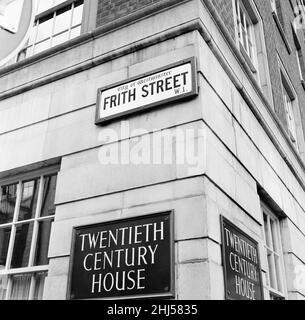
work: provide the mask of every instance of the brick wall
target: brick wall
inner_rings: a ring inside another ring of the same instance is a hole
[[[109,22],[127,15],[131,13],[158,2],[163,0],[99,0],[97,18],[97,26],[100,26]]]
[[[282,38],[272,15],[271,5],[269,0],[254,0],[263,21],[263,25],[265,37],[270,74],[273,98],[274,100],[274,108],[277,115],[287,130],[287,124],[282,93],[281,79],[278,62],[276,58],[277,54],[279,55],[296,91],[298,98],[303,128],[304,133],[305,131],[305,91],[302,86],[300,78],[296,56],[296,48],[293,37],[291,23],[294,19],[293,7],[296,0],[292,0],[292,7],[289,0],[278,0],[277,6],[279,10],[280,20],[287,39],[293,52],[289,53]],[[232,0],[210,0],[220,15],[232,36],[234,37],[234,22],[233,15]],[[299,33],[302,46],[302,53],[305,58],[305,43],[302,29]],[[282,11],[286,14],[281,15]]]
[[[235,38],[234,15],[233,17],[233,2],[230,0],[211,0],[215,8],[220,16],[227,27],[233,39]]]
[[[296,56],[296,47],[293,38],[291,23],[294,19],[293,9],[289,0],[278,0],[277,4],[279,11],[281,23],[285,32],[287,38],[292,51],[290,54],[286,47],[275,22],[272,15],[271,5],[269,0],[254,0],[263,21],[268,60],[269,64],[272,91],[274,102],[274,109],[278,117],[287,129],[287,124],[282,93],[281,81],[279,67],[276,57],[277,52],[281,58],[290,78],[297,93],[300,107],[303,129],[305,133],[305,92],[301,84]],[[163,0],[99,0],[97,19],[97,27],[124,16],[136,11]],[[212,3],[222,19],[233,39],[235,38],[233,8],[233,0],[208,0]],[[305,58],[305,42],[302,40],[302,49],[303,55]],[[286,12],[282,16],[281,12]]]
[[[273,18],[269,1],[261,0],[255,0],[255,2],[261,15],[263,21],[267,51],[273,95],[275,110],[282,122],[287,128],[282,91],[281,80],[278,62],[275,58],[278,53],[288,74],[293,86],[296,91],[298,98],[301,115],[302,119],[303,129],[305,133],[305,92],[302,86],[300,78],[296,54],[296,46],[293,37],[293,33],[291,23],[295,19],[292,7],[289,0],[280,0],[281,11],[286,13],[281,17],[285,34],[291,48],[293,52],[289,53],[276,24]],[[305,53],[305,45],[304,41],[301,41],[303,57]],[[300,37],[300,40],[304,39]]]

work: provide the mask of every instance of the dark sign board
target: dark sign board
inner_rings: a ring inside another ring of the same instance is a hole
[[[76,228],[74,229],[73,254],[71,261],[70,284],[69,299],[99,299],[157,297],[174,297],[174,253],[173,216],[170,212],[147,216]]]
[[[226,300],[263,300],[263,288],[259,255],[258,243],[233,224],[223,217],[221,217],[222,233],[222,248],[224,272]]]
[[[113,119],[160,105],[198,95],[197,72],[195,58],[193,57],[141,75],[136,77],[113,84],[102,88],[98,90],[97,108],[96,115],[96,124],[101,124],[109,121]]]

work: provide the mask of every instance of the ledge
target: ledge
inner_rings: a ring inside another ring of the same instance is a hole
[[[273,10],[272,14],[275,21],[277,27],[283,40],[289,54],[293,53],[291,47],[287,38],[284,30],[282,26],[276,13]]]
[[[250,59],[244,48],[241,45],[240,47],[240,51],[243,56],[245,60],[248,64],[250,69],[254,74],[258,72],[257,71],[254,65]]]
[[[267,123],[260,113],[253,101],[232,69],[229,65],[208,31],[200,19],[196,19],[163,32],[125,47],[98,57],[89,59],[80,64],[71,66],[66,69],[36,80],[0,94],[0,101],[7,98],[33,89],[54,81],[96,66],[133,52],[178,36],[185,33],[197,30],[205,40],[236,87],[261,125],[300,184],[303,190],[305,190],[305,183],[286,155],[273,132],[271,132]],[[94,39],[102,36],[106,33],[116,30],[152,15],[161,10],[165,10],[172,6],[191,1],[189,0],[165,0],[160,3],[148,7],[98,28],[92,32],[87,33],[62,45],[50,49],[42,53],[26,59],[11,66],[6,67],[0,70],[0,76],[13,72],[24,67],[45,59],[52,55],[56,55],[71,48],[71,46],[77,46]],[[210,0],[200,0],[207,8],[231,50],[240,64],[257,94],[260,98],[293,154],[302,171],[305,172],[305,166],[303,161],[300,156],[296,151],[286,131],[267,100],[253,75],[252,71],[227,29],[224,23]]]
[[[305,165],[299,153],[296,151],[294,146],[290,140],[290,138],[283,125],[272,108],[269,102],[264,95],[244,58],[237,47],[235,40],[231,36],[226,27],[219,14],[210,0],[200,0],[205,4],[211,15],[227,42],[233,53],[243,68],[256,92],[261,99],[266,108],[276,125],[293,154],[302,171],[305,172]],[[287,157],[281,146],[278,142],[276,137],[269,129],[268,125],[253,102],[251,98],[235,75],[232,71],[230,66],[225,62],[219,50],[207,36],[203,34],[203,37],[209,45],[236,87],[263,128],[270,139],[289,168],[296,178],[303,190],[305,191],[305,183],[298,173],[291,162]],[[223,63],[220,61],[223,60]]]
[[[75,38],[64,43],[41,52],[14,64],[1,68],[0,69],[0,77],[28,66],[42,61],[50,57],[61,53],[74,47],[80,46],[91,40],[98,38],[110,32],[127,26],[127,25],[135,23],[137,21],[145,18],[163,10],[165,10],[172,6],[180,4],[191,1],[191,0],[163,0],[155,4],[146,7],[128,15],[110,22],[97,28],[92,31],[83,34]]]

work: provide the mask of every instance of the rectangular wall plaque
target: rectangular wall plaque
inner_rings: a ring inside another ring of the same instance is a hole
[[[102,88],[98,90],[97,108],[96,117],[96,124],[100,124],[118,117],[121,117],[139,111],[154,107],[159,105],[194,96],[198,94],[197,75],[195,62],[195,58],[190,58],[168,66],[137,77],[120,82],[113,85]]]
[[[224,268],[225,290],[226,299],[231,300],[263,300],[263,285],[261,275],[261,269],[259,255],[258,243],[233,224],[223,217],[221,217],[222,244],[223,264]]]
[[[70,268],[70,299],[102,299],[156,297],[174,297],[174,251],[173,216],[172,212],[168,212],[147,216],[76,228],[74,230],[73,251]]]

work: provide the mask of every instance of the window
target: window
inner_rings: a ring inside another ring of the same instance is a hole
[[[21,181],[8,185],[0,185],[0,300],[38,300],[42,299],[44,283],[48,270],[48,253],[50,233],[55,213],[55,192],[57,176],[52,174],[35,178],[30,180]]]
[[[279,1],[275,0],[270,0],[272,11],[277,14],[277,4],[278,6],[277,2]]]
[[[287,92],[287,91],[284,86],[283,88],[283,92],[284,104],[286,116],[287,124],[288,128],[288,132],[291,140],[297,149],[298,149],[297,140],[296,125],[294,113],[293,108],[293,101]]]
[[[269,71],[267,51],[266,46],[262,19],[258,10],[253,0],[233,0],[233,6],[236,46],[243,57],[253,76],[256,80],[264,95],[273,107],[273,100],[271,83]]]
[[[268,269],[267,272],[267,286],[269,290],[270,298],[272,300],[285,299],[285,295],[286,289],[285,290],[284,271],[284,267],[282,249],[281,239],[280,232],[280,224],[279,220],[272,212],[268,207],[262,204],[263,217],[264,221],[264,226],[265,248],[266,252]]]
[[[305,66],[304,57],[302,53],[302,50],[297,50],[296,53],[297,60],[299,71],[301,83],[304,89],[305,89]]]
[[[255,67],[256,62],[255,61],[255,47],[254,28],[253,23],[250,17],[241,0],[235,0],[235,11],[236,19],[237,33],[237,37],[239,44],[240,48],[248,57]]]
[[[37,3],[35,22],[27,44],[18,57],[18,61],[48,49],[80,35],[81,31],[84,2],[83,0],[70,1],[60,0],[39,0]]]
[[[276,25],[284,43],[289,54],[293,53],[287,37],[284,29],[285,27],[284,18],[281,6],[280,0],[270,0],[272,12],[273,17]]]
[[[271,4],[272,12],[277,16],[278,20],[281,24],[283,27],[284,25],[283,17],[282,13],[282,9],[281,5],[280,0],[270,0]]]

